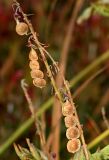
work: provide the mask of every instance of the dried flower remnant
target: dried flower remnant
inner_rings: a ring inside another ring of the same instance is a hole
[[[79,151],[80,147],[81,147],[81,143],[79,139],[71,139],[73,140],[69,140],[67,144],[67,148],[68,152],[73,153],[77,153],[75,152]]]
[[[71,127],[66,130],[66,135],[67,139],[79,138],[80,137],[80,133],[79,129],[75,126]]]
[[[40,66],[38,60],[38,56],[35,50],[36,49],[31,48],[31,50],[29,54],[29,57],[30,61],[29,65],[31,69],[31,73],[30,71],[31,76],[33,79],[33,84],[37,87],[41,88],[45,87],[46,83],[45,79],[44,78],[44,73],[40,70]]]

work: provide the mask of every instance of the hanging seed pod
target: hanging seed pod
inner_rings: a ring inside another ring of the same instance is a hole
[[[73,113],[73,108],[70,102],[69,101],[68,99],[64,104],[64,106],[62,108],[62,114],[65,116],[67,116]]]
[[[46,81],[44,79],[36,78],[33,80],[33,84],[37,87],[41,88],[45,87],[46,83]]]
[[[79,139],[71,139],[73,140],[69,140],[67,144],[67,148],[68,152],[73,153],[77,152],[77,150],[78,152],[81,146],[81,143]]]
[[[64,118],[66,128],[67,127],[68,128],[74,126],[76,126],[77,122],[76,118],[74,117],[76,116],[70,115]]]
[[[31,50],[29,54],[29,57],[30,61],[29,65],[32,71],[30,72],[31,76],[33,79],[33,84],[37,87],[41,88],[45,87],[46,83],[46,81],[44,79],[44,73],[40,70],[40,66],[38,60],[38,56],[36,52],[32,47]]]
[[[29,29],[27,24],[26,23],[17,21],[16,28],[16,30],[17,34],[22,35],[27,35]]]
[[[30,72],[32,78],[39,78],[43,79],[44,77],[44,75],[42,71],[40,70],[34,70]]]
[[[80,132],[78,128],[74,126],[69,128],[66,130],[66,136],[68,139],[79,138],[80,136]]]
[[[38,56],[36,52],[32,47],[31,50],[29,54],[29,59],[32,60],[38,60]]]
[[[32,61],[30,61],[29,66],[32,70],[38,70],[40,67],[38,61],[34,60]]]

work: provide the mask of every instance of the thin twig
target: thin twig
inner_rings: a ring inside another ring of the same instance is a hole
[[[28,86],[26,82],[25,83],[25,79],[21,80],[21,86],[24,92],[24,94],[28,103],[29,108],[33,117],[34,117],[34,112],[35,114],[34,110],[34,107],[31,99],[28,93],[27,88]]]
[[[42,128],[39,126],[41,126],[38,121],[37,117],[35,116],[35,112],[33,104],[31,99],[28,93],[27,88],[28,86],[24,79],[21,81],[21,86],[24,92],[24,94],[28,103],[29,108],[31,112],[32,116],[35,120],[35,125],[40,138],[41,145],[42,149],[44,152],[44,153],[48,155],[49,158],[49,154],[46,146],[46,142],[44,134]]]

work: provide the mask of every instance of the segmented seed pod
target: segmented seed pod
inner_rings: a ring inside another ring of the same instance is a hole
[[[39,78],[43,79],[44,77],[44,75],[42,71],[40,70],[32,70],[30,73],[32,78]]]
[[[46,83],[45,79],[44,78],[44,73],[40,70],[40,66],[38,60],[38,56],[36,52],[32,47],[31,50],[29,54],[30,63],[29,64],[31,71],[30,73],[32,78],[33,78],[33,84],[37,87],[41,88],[45,87]]]
[[[40,66],[39,67],[39,62],[35,60],[31,60],[33,61],[30,61],[29,66],[32,70],[39,70]]]
[[[20,35],[27,35],[29,29],[27,24],[26,23],[17,21],[16,28],[16,33]]]
[[[79,138],[80,137],[80,133],[79,129],[75,126],[71,127],[66,130],[66,136],[68,139]]]
[[[32,60],[36,60],[37,61],[38,60],[38,56],[36,52],[32,47],[29,54],[29,58],[32,62]]]
[[[67,128],[74,126],[76,126],[77,122],[76,118],[74,117],[76,116],[70,115],[68,117],[67,115],[64,119],[65,125]]]
[[[79,139],[71,139],[73,140],[69,140],[67,144],[67,148],[68,152],[73,153],[77,152],[77,150],[78,152],[81,146],[81,143]]]
[[[64,104],[64,106],[62,108],[62,114],[65,116],[67,116],[73,113],[73,108],[70,102],[69,101],[68,99]]]
[[[45,87],[46,83],[46,81],[44,79],[36,78],[33,80],[33,84],[37,87],[41,88]]]

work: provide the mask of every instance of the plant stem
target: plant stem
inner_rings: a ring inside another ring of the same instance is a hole
[[[25,22],[28,24],[30,30],[32,35],[33,35],[34,40],[40,52],[42,57],[47,70],[50,78],[51,80],[51,82],[54,88],[55,92],[58,97],[61,104],[62,107],[63,105],[63,104],[62,100],[61,95],[57,87],[56,88],[56,83],[54,79],[51,71],[45,56],[44,53],[43,48],[40,43],[37,37],[33,27],[31,23],[28,19],[26,15],[26,13],[25,15],[21,9],[22,14],[24,17]],[[83,133],[83,131],[80,125],[79,118],[77,114],[76,109],[77,108],[73,107],[75,110],[75,114],[77,118],[79,126],[79,129],[81,129],[81,138],[83,145],[84,152],[85,154],[86,160],[89,160],[88,152],[87,149]],[[66,84],[67,89],[70,96],[70,98],[71,96],[70,90],[67,86]],[[72,97],[71,100],[72,105],[74,106],[72,99]],[[79,1],[78,1],[79,3],[81,2]]]
[[[109,51],[106,52],[101,55],[101,56],[96,59],[95,60],[95,61],[90,64],[83,70],[74,77],[70,82],[70,87],[72,88],[84,78],[92,71],[98,66],[104,62],[108,59],[109,59]],[[20,127],[0,146],[0,155],[1,155],[8,149],[10,145],[18,139],[33,123],[34,122],[34,118],[30,117],[26,122],[22,123]],[[41,116],[41,114],[43,114],[53,103],[53,97],[50,98],[50,99],[41,106],[39,111],[36,114],[37,117]],[[107,137],[109,134],[109,130],[107,135],[107,131],[105,135],[104,133],[105,136],[103,138]],[[89,144],[89,149],[93,147],[95,144],[94,145],[90,147],[90,146]]]
[[[30,21],[29,21],[27,16],[25,16],[27,15],[23,13],[22,8],[21,11],[25,21],[28,25],[32,35],[33,35],[34,41],[36,44],[40,52],[42,57],[47,70],[50,78],[51,80],[51,82],[54,88],[55,92],[55,93],[58,97],[61,104],[63,107],[63,103],[62,100],[61,95],[57,87],[54,79],[51,71],[45,56],[44,51],[45,49],[44,48],[40,43],[36,35],[36,32],[35,32],[33,27]]]
[[[65,38],[63,39],[63,43],[60,55],[59,67],[61,72],[61,75],[60,72],[57,73],[56,78],[56,83],[58,87],[58,88],[62,88],[63,86],[63,76],[65,76],[67,64],[68,56],[71,45],[71,40],[73,43],[74,39],[74,36],[72,36],[74,33],[76,21],[78,14],[83,4],[84,0],[77,0],[75,4],[75,6],[73,10],[72,8],[71,18],[69,20],[68,26],[66,32]],[[50,138],[52,133],[52,139],[51,143],[52,151],[56,153],[57,157],[57,160],[59,159],[60,139],[61,125],[61,121],[59,121],[60,118],[62,113],[61,112],[61,108],[60,103],[55,97],[52,111],[52,131],[54,131],[49,134]],[[57,126],[57,122],[58,120],[58,124]],[[54,140],[55,138],[55,142]],[[69,9],[70,11],[70,8]],[[49,140],[49,137],[48,138]]]
[[[21,86],[24,92],[24,94],[28,103],[29,108],[31,113],[31,116],[34,117],[34,118],[36,129],[39,135],[40,139],[41,148],[48,157],[49,157],[49,155],[48,151],[46,147],[46,142],[44,134],[42,130],[43,129],[40,129],[38,120],[36,114],[35,116],[35,112],[33,104],[31,99],[28,93],[27,89],[28,85],[26,83],[24,79],[21,81]]]

